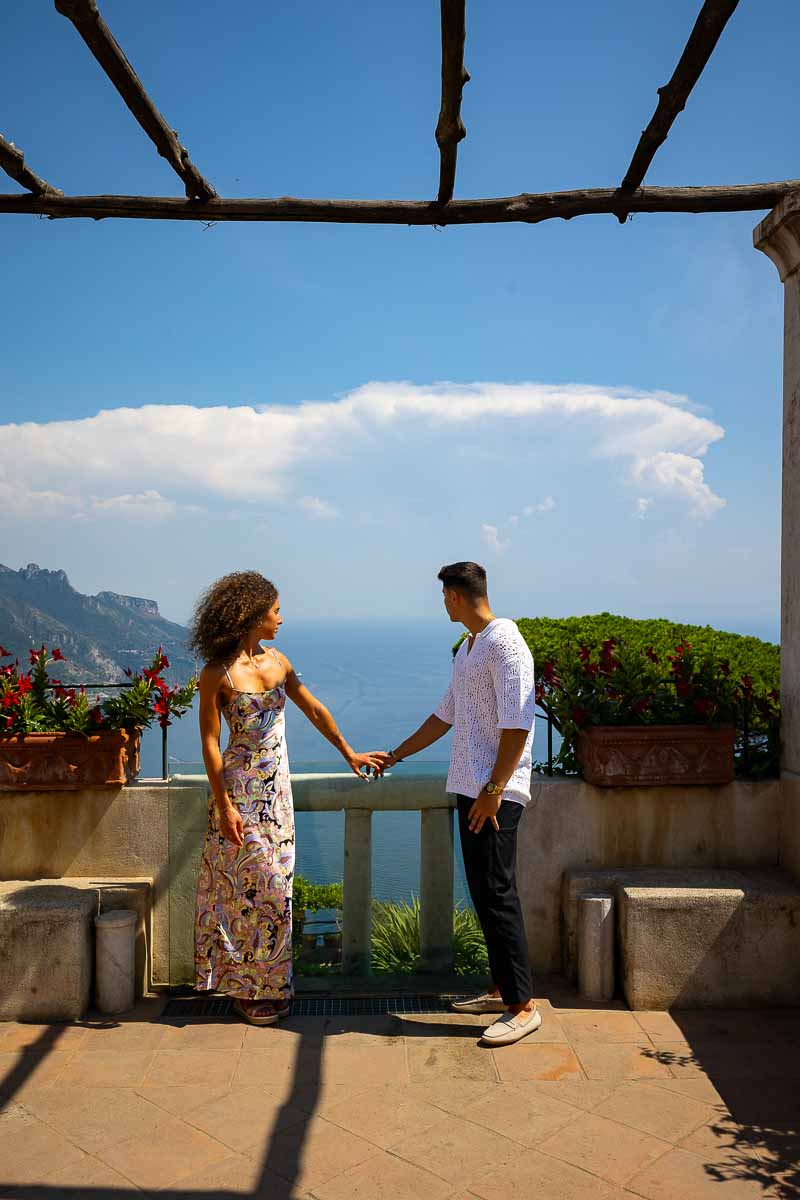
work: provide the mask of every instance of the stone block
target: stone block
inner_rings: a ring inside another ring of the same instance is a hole
[[[50,881],[40,882],[9,881],[0,885],[0,1020],[64,1021],[79,1019],[89,1007],[93,958],[93,937],[92,918],[97,909],[97,892]]]
[[[620,883],[616,889],[624,991],[631,1009],[703,1008],[708,1007],[736,1008],[795,1005],[800,991],[800,888],[790,877],[779,872],[712,872],[703,880],[701,872],[685,872],[684,882],[658,886]]]
[[[586,866],[566,870],[563,876],[561,893],[561,934],[562,968],[567,978],[574,983],[578,980],[578,960],[577,937],[579,896],[586,891],[603,891],[615,893],[620,886],[627,884],[643,887],[672,887],[679,888],[687,886],[725,887],[736,873],[730,870],[705,868],[684,868],[665,866],[624,866],[610,867]],[[619,930],[619,913],[616,924]]]

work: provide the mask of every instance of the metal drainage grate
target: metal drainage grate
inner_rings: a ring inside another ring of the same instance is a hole
[[[311,1017],[363,1016],[391,1014],[404,1015],[445,1013],[451,1011],[451,1003],[455,996],[446,995],[420,996],[409,995],[389,997],[326,997],[304,996],[294,999],[292,1006],[292,1016]],[[193,996],[170,999],[162,1012],[161,1020],[208,1020],[229,1017],[232,1013],[232,1002],[227,996]]]

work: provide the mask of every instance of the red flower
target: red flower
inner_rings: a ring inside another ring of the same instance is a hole
[[[719,671],[722,676],[726,678],[730,676],[731,672],[729,664],[727,660],[723,660],[719,665]]]
[[[646,649],[645,654],[648,659],[653,663],[657,664],[660,660],[653,647],[651,646]]]
[[[166,688],[166,683],[160,676],[157,670],[145,668],[142,673],[144,677],[148,680],[152,688],[162,690]]]
[[[30,665],[37,665],[39,660],[39,651],[35,650],[31,648],[29,651],[29,659]]]
[[[769,699],[776,703],[779,701],[779,693],[773,688],[768,694]]]
[[[60,649],[56,647],[52,651],[52,657],[54,661],[64,660],[64,656]]]
[[[29,675],[22,674],[18,680],[18,689],[21,696],[33,690],[33,685]]]
[[[552,685],[555,680],[555,665],[553,661],[549,661],[544,664],[543,671],[543,678],[546,683]]]
[[[579,660],[583,662],[588,662],[590,656],[590,652],[587,646],[582,646],[578,653]]]
[[[11,657],[11,652],[6,649],[0,645],[0,657]]]
[[[91,723],[99,724],[102,720],[102,713],[99,705],[96,705],[88,711],[88,718]]]
[[[682,698],[687,698],[691,693],[692,689],[689,683],[684,680],[679,680],[676,685],[677,695]]]
[[[535,687],[535,699],[536,703],[540,703],[543,701],[545,693],[545,688],[543,682],[538,682]]]
[[[20,698],[19,693],[6,693],[2,698],[2,706],[7,709],[18,705]]]
[[[753,689],[752,678],[746,674],[742,676],[741,684],[744,690],[747,694],[751,693]]]
[[[715,706],[712,700],[708,699],[695,699],[693,705],[695,713],[701,716],[708,716],[713,710]]]
[[[631,711],[636,714],[639,715],[646,711],[648,711],[650,707],[650,697],[644,697],[631,704]]]
[[[584,724],[588,715],[587,711],[579,707],[574,707],[572,714],[572,718],[575,724],[579,726]]]
[[[168,702],[166,698],[162,696],[154,702],[153,707],[154,714],[168,715],[170,710]]]
[[[598,665],[593,663],[586,663],[584,670],[585,677],[594,679],[598,674],[600,669]]]

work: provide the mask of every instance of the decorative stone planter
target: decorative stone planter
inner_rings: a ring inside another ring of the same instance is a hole
[[[72,732],[34,733],[0,738],[0,791],[32,791],[75,790],[87,787],[120,787],[135,780],[140,768],[141,729],[102,731],[88,736]]]
[[[719,785],[733,782],[735,730],[733,726],[678,725],[673,726],[593,726],[580,731],[575,748],[584,779],[591,784],[606,787],[642,787],[658,785]]]

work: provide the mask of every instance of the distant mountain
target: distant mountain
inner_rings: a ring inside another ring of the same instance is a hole
[[[162,644],[171,664],[169,675],[172,680],[183,682],[193,673],[195,664],[186,649],[187,628],[162,618],[156,601],[104,591],[92,596],[82,594],[73,589],[64,570],[46,570],[33,563],[19,570],[14,570],[0,564],[0,643],[27,664],[29,648],[45,644],[49,649],[58,645],[67,660],[59,666],[58,676],[66,682],[106,683],[124,679],[123,668],[139,668],[149,662],[158,646]]]

